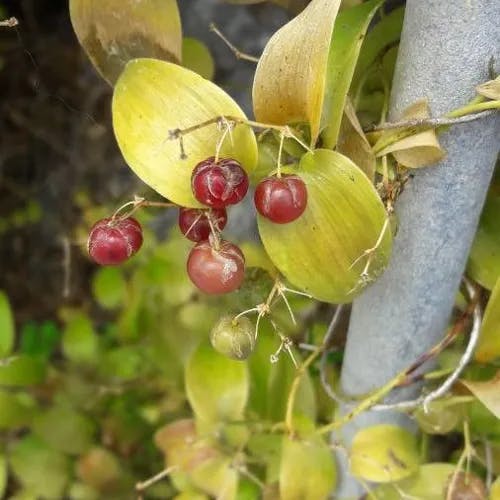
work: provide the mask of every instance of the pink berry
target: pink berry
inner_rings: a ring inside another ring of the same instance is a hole
[[[118,265],[125,261],[136,253],[142,245],[143,239],[141,226],[134,218],[119,219],[105,218],[95,223],[90,232],[87,245],[88,251],[92,259],[97,263],[101,265]]]
[[[284,175],[281,177],[270,177],[263,180],[257,186],[254,196],[254,202],[259,214],[275,223],[282,224],[292,222],[302,215],[307,205],[307,189],[303,180],[299,177],[295,175]]]
[[[215,230],[222,231],[226,225],[227,221],[227,214],[225,209],[214,209],[208,210],[188,208],[180,208],[178,221],[181,232],[189,239],[192,241],[197,242],[208,239],[211,232],[211,228],[209,222],[209,217],[210,217]]]
[[[220,241],[218,249],[213,248],[208,240],[199,243],[194,246],[189,255],[187,263],[187,272],[192,282],[202,291],[208,294],[222,294],[231,292],[239,288],[243,281],[245,272],[245,259],[240,249],[235,245],[224,240]]]
[[[236,204],[242,200],[248,191],[249,183],[248,176],[239,163],[233,159],[222,159],[216,162],[214,156],[201,162],[194,168],[191,180],[193,193],[195,197],[199,202],[214,208],[223,208],[229,205]]]

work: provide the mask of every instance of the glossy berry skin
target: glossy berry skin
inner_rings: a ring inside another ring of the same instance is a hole
[[[278,224],[285,224],[293,221],[302,215],[307,205],[307,189],[305,183],[299,176],[293,175],[284,175],[281,177],[270,177],[263,180],[259,183],[255,191],[254,198],[254,202],[258,212],[264,217]]]
[[[229,205],[236,204],[242,200],[248,191],[249,183],[248,176],[241,166],[236,160],[230,159],[221,159],[215,163],[215,158],[212,157],[199,163],[193,170],[191,181],[193,194],[197,200],[205,205],[215,208],[223,208]]]
[[[240,249],[235,245],[227,241],[221,240],[218,249],[213,248],[208,240],[199,243],[194,246],[189,255],[187,263],[187,272],[192,282],[202,291],[211,295],[228,293],[233,291],[240,287],[244,279],[245,269],[245,259]]]
[[[104,266],[119,265],[131,257],[139,250],[142,245],[143,239],[141,225],[133,218],[129,217],[124,219],[116,219],[106,218],[98,221],[92,228],[89,235],[87,246],[89,254],[94,261],[99,264]]]
[[[225,209],[212,209],[211,212],[202,209],[184,208],[180,208],[178,221],[180,229],[184,236],[190,240],[196,242],[207,240],[211,232],[211,230],[208,217],[211,217],[212,222],[216,230],[222,231],[226,225],[227,221],[227,214]]]

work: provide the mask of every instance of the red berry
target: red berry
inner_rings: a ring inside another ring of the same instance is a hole
[[[208,210],[188,208],[180,208],[178,221],[181,232],[189,239],[192,241],[197,242],[208,239],[211,232],[211,230],[208,217],[210,217],[216,230],[222,231],[226,225],[227,221],[227,214],[225,209],[216,209]]]
[[[95,262],[101,265],[118,265],[125,261],[136,253],[140,248],[143,242],[142,229],[139,223],[133,218],[129,217],[124,219],[116,219],[106,218],[95,223],[90,232],[87,246],[89,254]]]
[[[233,159],[222,159],[216,162],[214,156],[201,162],[194,168],[191,180],[193,193],[195,197],[199,202],[214,208],[223,208],[229,205],[235,204],[241,201],[247,193],[249,184],[248,176],[239,163]]]
[[[242,284],[244,277],[245,265],[245,259],[240,249],[235,245],[224,240],[220,241],[218,249],[213,248],[208,240],[199,243],[194,246],[189,255],[187,263],[187,271],[190,278],[195,285],[202,291],[208,294],[221,294],[231,292],[237,289]]]
[[[254,202],[257,209],[260,214],[275,223],[282,224],[292,222],[302,215],[307,205],[307,189],[303,180],[299,177],[295,175],[284,175],[281,177],[270,177],[263,180],[257,186],[254,196]]]

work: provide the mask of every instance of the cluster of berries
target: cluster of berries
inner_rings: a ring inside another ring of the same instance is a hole
[[[247,174],[236,160],[227,158],[218,160],[212,157],[199,163],[193,171],[191,181],[192,191],[198,201],[209,208],[205,209],[179,208],[179,226],[181,231],[187,238],[196,243],[190,252],[187,263],[187,272],[193,283],[202,291],[209,294],[218,294],[231,292],[239,288],[244,278],[245,262],[243,254],[238,246],[221,238],[221,233],[227,222],[226,207],[240,202],[248,192],[249,182]],[[118,265],[137,253],[142,244],[142,230],[138,222],[132,217],[102,219],[97,222],[91,230],[88,242],[88,250],[90,255],[99,265]],[[307,202],[307,189],[301,178],[293,175],[267,177],[259,183],[255,192],[254,200],[257,211],[264,217],[275,223],[282,224],[294,221],[304,212]]]

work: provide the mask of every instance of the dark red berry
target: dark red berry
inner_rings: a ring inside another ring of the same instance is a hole
[[[231,292],[239,288],[243,281],[245,272],[245,259],[240,249],[235,245],[229,242],[221,240],[218,249],[213,248],[209,241],[203,241],[195,245],[189,255],[187,263],[187,272],[192,282],[202,291],[208,294],[221,294]]]
[[[197,242],[208,239],[211,232],[209,217],[210,217],[215,230],[222,231],[226,225],[227,221],[227,214],[225,209],[216,209],[208,210],[188,208],[180,208],[178,221],[180,230],[186,237],[192,241]]]
[[[241,201],[247,193],[249,184],[248,176],[239,163],[233,159],[222,159],[216,162],[214,156],[201,162],[194,168],[191,180],[193,193],[195,197],[199,202],[214,208],[223,208],[229,205],[235,204]]]
[[[307,205],[307,189],[305,183],[299,176],[293,175],[284,175],[281,177],[270,177],[263,180],[257,186],[254,196],[254,202],[257,209],[260,214],[275,223],[282,224],[292,222],[302,215]]]
[[[136,253],[140,248],[143,242],[142,229],[139,223],[133,218],[129,217],[124,219],[118,219],[106,218],[95,223],[90,232],[87,245],[88,251],[92,259],[97,263],[101,265],[118,265],[125,261]]]

